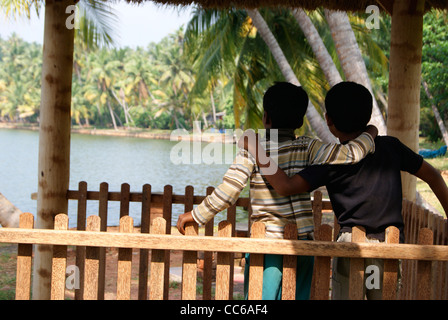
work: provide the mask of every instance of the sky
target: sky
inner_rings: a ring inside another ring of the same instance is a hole
[[[131,4],[121,1],[113,5],[114,9],[119,21],[117,42],[117,47],[123,47],[127,46],[132,47],[141,46],[145,47],[151,42],[157,42],[167,35],[174,32],[183,24],[185,27],[191,16],[191,7],[179,9],[175,7],[161,7],[151,2],[140,5]],[[2,16],[0,16],[0,35],[3,39],[7,39],[14,32],[27,42],[32,42],[43,43],[44,18],[44,10],[42,10],[39,17],[33,12],[30,20],[24,17],[16,20],[7,20]]]

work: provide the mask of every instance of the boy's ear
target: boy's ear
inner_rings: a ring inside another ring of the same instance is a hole
[[[272,125],[271,119],[266,111],[264,111],[263,119],[263,123],[265,126],[265,128],[270,128]]]
[[[328,115],[329,114],[325,113],[325,116],[328,127],[331,127],[333,125],[333,121],[332,120]]]

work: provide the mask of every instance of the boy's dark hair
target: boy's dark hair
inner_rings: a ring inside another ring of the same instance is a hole
[[[364,130],[370,120],[372,111],[372,96],[368,89],[358,83],[346,81],[348,82],[341,82],[332,87],[328,92],[325,99],[325,105],[327,114],[337,129],[342,132],[347,133],[351,133]]]
[[[308,94],[300,87],[287,82],[277,82],[265,92],[263,99],[263,107],[271,121],[273,128],[280,129],[293,129],[300,128],[303,124],[303,118],[306,112],[308,104]]]

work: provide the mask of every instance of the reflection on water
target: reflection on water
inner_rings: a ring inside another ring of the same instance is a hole
[[[129,183],[132,192],[140,192],[145,183],[151,184],[153,192],[162,192],[164,186],[169,184],[173,186],[173,192],[177,194],[184,194],[186,185],[192,185],[195,189],[195,194],[204,194],[207,186],[218,186],[229,165],[225,163],[219,164],[173,164],[170,158],[170,151],[178,142],[163,140],[154,140],[135,138],[96,136],[73,134],[71,142],[71,156],[70,189],[77,189],[79,181],[86,181],[88,185],[88,190],[98,191],[101,182],[108,182],[110,191],[119,191],[122,183]],[[0,191],[14,204],[23,211],[27,211],[36,214],[36,201],[31,199],[31,194],[37,190],[38,132],[17,130],[0,130]],[[118,225],[119,207],[118,203],[110,203],[108,225]],[[140,222],[140,209],[138,204],[130,203],[130,214],[134,219],[137,226]],[[70,201],[69,206],[70,226],[76,226],[76,201]],[[87,215],[94,214],[98,211],[97,201],[91,201],[87,208]],[[177,220],[177,215],[184,212],[183,205],[173,205],[173,222]],[[230,159],[235,153],[235,147],[225,146],[223,150],[223,163],[227,153],[231,152]],[[239,210],[238,215],[245,214]],[[209,145],[204,143],[203,148]]]

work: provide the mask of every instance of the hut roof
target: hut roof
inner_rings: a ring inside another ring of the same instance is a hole
[[[130,3],[141,3],[149,1],[163,5],[179,6],[196,5],[206,8],[224,8],[235,7],[246,8],[269,7],[291,7],[302,8],[306,10],[314,10],[320,7],[334,10],[351,11],[365,11],[368,6],[374,4],[378,5],[378,7],[390,13],[392,11],[393,1],[395,0],[378,0],[374,1],[370,0],[294,0],[125,0]],[[448,0],[425,0],[425,10],[436,9],[448,9]]]

